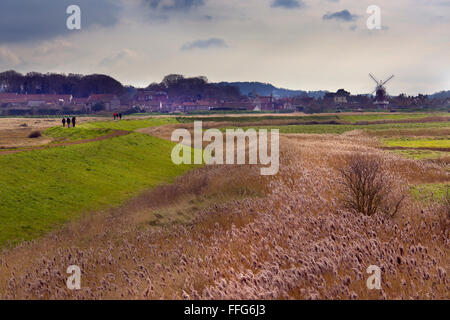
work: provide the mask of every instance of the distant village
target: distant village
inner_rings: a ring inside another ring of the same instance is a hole
[[[64,114],[68,113],[79,114],[86,114],[123,111],[121,112],[131,111],[147,113],[187,113],[203,111],[224,110],[269,111],[294,110],[294,99],[290,98],[282,98],[278,99],[273,96],[258,96],[254,98],[247,97],[237,101],[236,100],[230,101],[207,99],[194,99],[186,101],[173,101],[166,92],[161,91],[155,92],[139,89],[130,102],[123,102],[116,94],[93,94],[86,98],[75,98],[71,95],[45,94],[32,94],[0,93],[0,105],[1,115],[24,115],[47,114]]]
[[[229,101],[213,99],[194,99],[186,101],[173,101],[166,92],[155,92],[139,89],[130,102],[123,102],[116,94],[93,94],[86,98],[75,98],[71,95],[45,94],[32,94],[0,93],[0,115],[4,116],[11,115],[47,115],[70,114],[87,114],[119,112],[130,113],[194,113],[210,111],[234,111],[301,112],[323,112],[332,110],[361,111],[368,109],[380,109],[370,97],[361,95],[353,96],[343,92],[327,93],[321,100],[310,97],[297,97],[285,98],[270,96],[243,97],[242,99]],[[390,98],[390,104],[383,107],[390,110],[417,109],[426,106],[430,108],[450,108],[450,99],[435,99],[429,100],[426,96],[410,97],[402,96]]]
[[[72,94],[24,93],[24,85],[16,86],[20,93],[6,92],[8,88],[5,84],[0,85],[0,116],[27,115],[102,114],[116,112],[127,114],[136,113],[198,113],[214,111],[229,111],[298,112],[316,113],[323,112],[359,111],[379,109],[394,111],[400,110],[441,109],[450,109],[450,100],[447,95],[432,98],[424,95],[413,97],[402,94],[394,97],[386,96],[383,102],[377,101],[382,99],[371,95],[351,95],[348,91],[341,89],[334,93],[328,92],[319,97],[312,97],[305,94],[295,96],[285,97],[274,95],[260,95],[256,92],[252,92],[247,95],[240,94],[239,89],[234,87],[223,88],[209,83],[203,78],[185,78],[179,75],[170,75],[160,84],[153,84],[145,89],[137,89],[130,87],[123,87],[118,83],[112,82],[117,93],[90,94],[86,97],[76,97]],[[92,86],[113,81],[111,77],[96,81]],[[17,73],[8,72],[8,79],[14,79],[11,74],[16,77],[23,76]],[[84,81],[88,76],[78,76],[78,81]],[[38,90],[44,80],[39,80]],[[62,89],[66,85],[62,81]],[[16,82],[9,80],[12,85]],[[90,82],[85,87],[89,88]]]

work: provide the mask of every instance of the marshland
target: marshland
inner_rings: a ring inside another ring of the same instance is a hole
[[[446,114],[405,113],[401,114],[367,114],[198,116],[188,117],[137,117],[119,122],[105,119],[83,119],[79,127],[61,131],[59,124],[42,119],[24,120],[0,119],[0,246],[0,298],[5,299],[449,299],[450,148],[450,117]],[[264,128],[280,130],[280,166],[277,175],[261,176],[259,165],[174,165],[169,157],[175,143],[169,140],[174,129],[181,128],[193,130],[193,121],[203,121],[203,128]],[[67,268],[71,265],[78,265],[82,272],[80,290],[71,291],[66,288]],[[382,269],[381,290],[368,290],[366,270],[372,264]],[[28,138],[30,130],[42,132],[42,136],[36,139]],[[15,143],[8,139],[12,129],[15,133]],[[359,185],[357,177],[368,183]]]

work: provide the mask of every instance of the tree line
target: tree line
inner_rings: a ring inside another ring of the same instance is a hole
[[[124,87],[120,82],[109,76],[100,74],[85,75],[75,74],[41,73],[35,72],[31,72],[24,75],[15,71],[12,70],[0,73],[0,92],[4,92],[26,94],[69,94],[77,98],[85,98],[92,94],[99,94],[108,93],[117,95],[123,100],[128,102],[136,92],[136,88],[129,86]],[[203,99],[234,100],[239,100],[241,96],[239,88],[229,85],[222,86],[210,83],[206,77],[193,77],[189,78],[182,75],[171,74],[165,77],[162,82],[149,85],[146,89],[150,91],[162,91],[166,92],[172,101],[194,101]]]
[[[89,75],[48,73],[44,74],[36,72],[31,72],[24,75],[15,71],[12,70],[0,73],[0,89],[4,92],[26,94],[69,94],[77,98],[85,98],[92,94],[97,94],[110,93],[120,95],[124,94],[124,88],[121,83],[111,77],[106,75],[96,74]]]
[[[178,74],[172,74],[167,76],[159,83],[154,83],[145,88],[150,91],[165,91],[172,100],[187,101],[193,101],[205,99],[211,99],[231,101],[241,99],[241,94],[239,88],[229,85],[222,86],[210,83],[209,83],[207,78],[201,76],[188,78]]]

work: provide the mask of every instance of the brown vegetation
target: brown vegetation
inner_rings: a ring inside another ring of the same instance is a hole
[[[258,168],[249,166],[211,166],[192,171],[172,185],[149,191],[119,208],[106,212],[93,213],[40,240],[5,250],[0,256],[0,298],[63,299],[100,299],[115,298],[138,299],[419,299],[449,299],[449,237],[442,233],[435,205],[415,201],[408,196],[395,218],[376,214],[369,217],[342,207],[338,195],[341,190],[339,169],[343,168],[355,154],[364,155],[381,162],[401,184],[449,181],[449,172],[437,164],[411,160],[376,149],[377,142],[368,137],[348,136],[291,135],[282,138],[280,173],[273,177],[260,177]],[[82,269],[81,291],[71,291],[66,288],[67,266],[75,264]],[[382,289],[370,291],[366,286],[368,265],[378,265],[382,270]]]

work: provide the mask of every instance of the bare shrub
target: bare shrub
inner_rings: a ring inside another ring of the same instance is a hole
[[[30,133],[28,137],[34,139],[34,138],[38,138],[42,136],[41,132],[39,131],[34,131]]]
[[[394,182],[392,178],[383,167],[383,163],[380,159],[367,156],[368,155],[352,155],[346,166],[343,168],[339,169],[342,178],[341,183],[343,187],[342,192],[344,204],[349,209],[355,210],[368,216],[372,216],[378,212],[382,212],[389,216],[393,216],[398,212],[405,197],[404,195],[398,196],[394,194]]]

